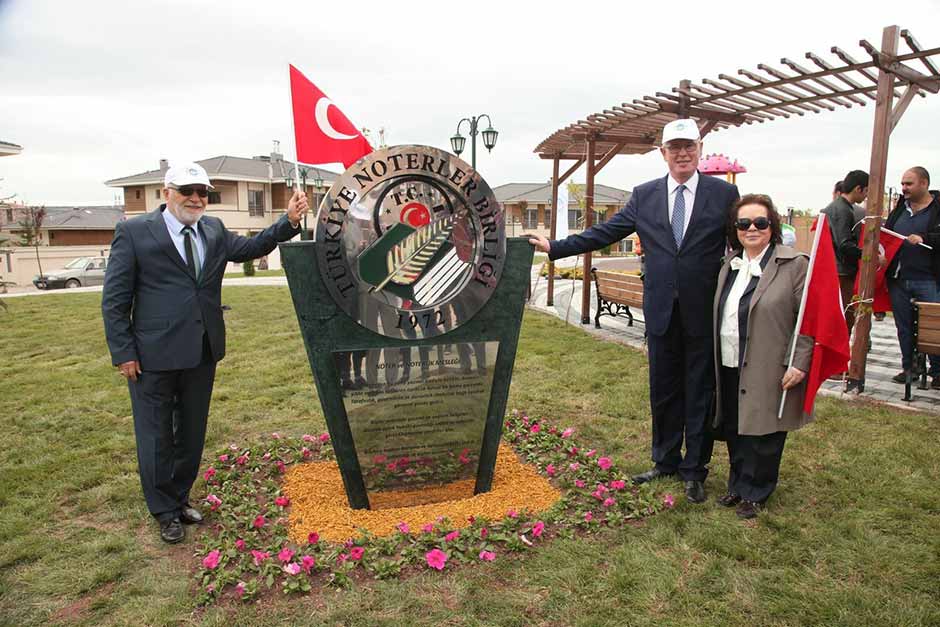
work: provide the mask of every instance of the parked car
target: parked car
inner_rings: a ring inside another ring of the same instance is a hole
[[[33,284],[40,289],[67,288],[74,288],[86,286],[103,285],[107,261],[106,257],[80,257],[71,261],[61,269],[53,270],[34,277]]]

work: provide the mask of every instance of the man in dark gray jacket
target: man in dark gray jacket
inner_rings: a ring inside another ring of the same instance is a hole
[[[204,215],[211,183],[204,169],[196,163],[189,163],[167,169],[163,194],[166,204],[150,213],[116,224],[101,300],[105,332],[113,363],[128,382],[134,421],[140,479],[149,511],[159,522],[162,540],[172,543],[184,539],[182,523],[201,523],[202,514],[189,503],[190,489],[197,476],[203,450],[208,413],[216,366],[225,355],[225,330],[221,302],[221,285],[226,263],[251,260],[270,253],[280,241],[286,241],[300,232],[299,224],[309,205],[302,191],[291,197],[286,214],[271,226],[250,239],[230,232],[218,218]]]
[[[855,280],[862,251],[858,244],[858,231],[852,231],[856,223],[856,205],[866,200],[868,192],[869,174],[860,170],[853,170],[846,175],[842,182],[841,191],[821,213],[825,214],[830,227],[837,265],[843,307],[847,308],[845,313],[846,323],[851,334],[855,316],[855,307],[849,307],[852,300]]]

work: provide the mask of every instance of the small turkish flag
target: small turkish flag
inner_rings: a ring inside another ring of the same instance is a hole
[[[366,139],[326,95],[292,65],[290,65],[290,80],[297,161],[309,164],[342,163],[347,168],[363,156],[373,151]]]

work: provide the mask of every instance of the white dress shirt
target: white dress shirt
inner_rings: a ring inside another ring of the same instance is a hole
[[[724,367],[737,368],[739,364],[740,345],[738,312],[740,300],[753,275],[760,276],[760,263],[769,248],[769,244],[752,260],[748,257],[747,252],[743,250],[741,260],[747,265],[739,269],[732,285],[723,308],[719,331],[721,362]]]
[[[682,233],[684,237],[690,221],[696,192],[700,174],[696,171],[689,180],[684,183],[686,189],[683,191],[685,202],[684,223]],[[667,178],[668,204],[668,220],[671,225],[676,198],[677,189],[680,184],[669,174]]]
[[[162,213],[167,230],[174,245],[183,260],[184,265],[186,264],[185,237],[182,231],[185,226],[171,213],[169,209],[165,209]],[[198,269],[202,269],[202,262],[205,258],[205,246],[201,229],[199,229],[199,220],[192,227],[197,236],[192,238],[195,246],[195,263]]]

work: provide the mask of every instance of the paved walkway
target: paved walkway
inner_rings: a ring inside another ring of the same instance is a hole
[[[883,322],[873,321],[872,334],[872,349],[868,356],[865,391],[860,394],[842,392],[843,386],[841,381],[827,381],[821,388],[821,394],[851,400],[868,399],[907,409],[913,409],[940,414],[940,390],[919,390],[915,385],[912,391],[913,401],[903,402],[904,386],[893,382],[891,378],[900,370],[901,357],[893,319],[888,316]],[[547,279],[538,277],[539,266],[535,266],[532,272],[534,292],[528,305],[533,309],[554,315],[574,326],[600,338],[644,349],[644,325],[635,323],[633,327],[627,326],[627,318],[600,317],[601,329],[596,329],[593,322],[597,297],[591,292],[591,324],[581,325],[581,281],[555,280],[554,303],[552,307],[546,307]],[[630,310],[638,321],[643,319],[642,311]]]

